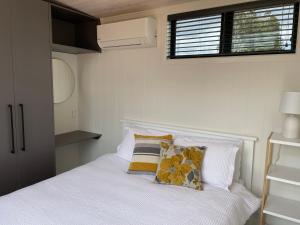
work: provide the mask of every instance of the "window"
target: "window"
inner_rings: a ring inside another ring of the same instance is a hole
[[[181,56],[181,55],[218,54],[219,52],[221,32],[221,24],[222,18],[220,14],[215,16],[201,17],[196,19],[180,20],[176,21],[176,34],[175,49],[176,55]]]
[[[271,1],[260,1],[224,7],[178,14],[168,16],[168,51],[167,53],[169,58],[186,58],[216,56],[226,56],[243,55],[264,54],[295,53],[296,49],[299,4],[297,1],[279,0]]]

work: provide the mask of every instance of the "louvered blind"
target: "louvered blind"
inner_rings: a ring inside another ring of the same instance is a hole
[[[283,5],[279,7],[275,7],[258,9],[254,10],[238,11],[234,12],[234,17],[232,41],[232,52],[249,52],[272,51],[292,51],[292,46],[295,41],[295,35],[293,35],[294,26],[294,10],[295,8],[293,4],[291,5]]]
[[[169,31],[168,33],[169,41],[175,41],[173,48],[174,48],[173,53],[176,56],[206,55],[209,54],[218,54],[220,49],[221,25],[222,15],[214,15],[216,16],[211,16],[185,20],[179,20],[175,21],[175,34],[176,35],[172,36],[171,31],[172,24],[169,22]],[[171,49],[172,45],[169,44],[169,54],[171,53]]]
[[[219,56],[262,54],[295,53],[296,49],[299,8],[299,2],[295,0],[273,0],[271,1],[257,1],[253,3],[247,3],[223,7],[171,15],[168,16],[167,41],[167,54],[168,58],[187,58],[196,57]]]

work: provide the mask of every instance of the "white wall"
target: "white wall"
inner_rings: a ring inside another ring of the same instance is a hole
[[[55,129],[55,134],[59,134],[79,129],[78,128],[78,68],[77,55],[54,52],[52,54],[52,58],[57,58],[62,60],[68,64],[72,70],[75,77],[76,85],[73,95],[67,101],[58,104],[54,104]],[[56,148],[56,167],[57,173],[63,172],[73,168],[79,165],[79,152],[78,145],[71,145],[63,147]]]
[[[300,53],[285,55],[276,55],[206,58],[179,60],[165,60],[166,18],[168,14],[217,6],[221,6],[221,1],[203,0],[149,11],[109,18],[103,18],[102,23],[151,15],[157,18],[158,24],[158,48],[121,50],[107,51],[100,54],[79,55],[80,95],[79,99],[80,107],[79,127],[84,129],[103,133],[102,140],[84,147],[89,147],[82,156],[83,161],[89,161],[106,152],[114,152],[121,139],[120,120],[124,118],[149,121],[170,123],[210,130],[234,133],[260,137],[256,147],[254,165],[254,178],[253,189],[255,193],[261,193],[262,187],[266,144],[267,138],[272,130],[280,130],[283,117],[278,111],[280,97],[283,91],[288,90],[300,91],[300,80],[299,71]],[[222,4],[238,3],[243,1],[225,0]]]

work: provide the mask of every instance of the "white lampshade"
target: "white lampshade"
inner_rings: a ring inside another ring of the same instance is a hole
[[[283,96],[282,97],[280,105],[280,112],[288,114],[300,114],[300,92],[285,92]]]

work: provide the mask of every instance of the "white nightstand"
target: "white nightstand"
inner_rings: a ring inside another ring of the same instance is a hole
[[[269,195],[270,182],[273,181],[280,182],[300,187],[300,169],[298,169],[282,166],[272,165],[273,149],[273,145],[276,144],[296,147],[300,147],[300,139],[290,139],[284,138],[281,134],[275,133],[271,133],[270,138],[269,136],[267,147],[265,168],[264,183],[261,212],[260,215],[260,225],[265,225],[265,215],[271,215],[276,217],[294,222],[300,224],[300,202],[279,197]]]

